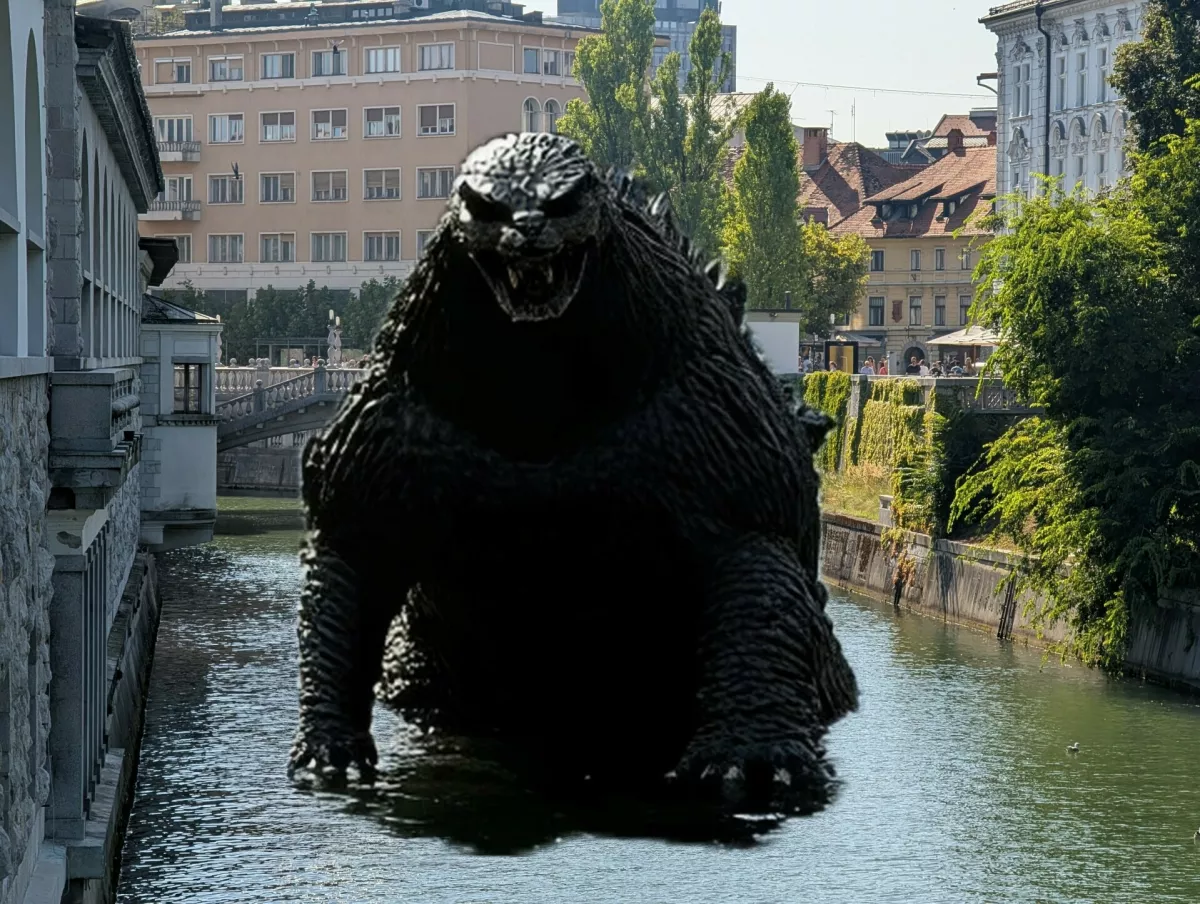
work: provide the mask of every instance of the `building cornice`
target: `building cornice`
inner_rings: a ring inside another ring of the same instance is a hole
[[[151,199],[163,190],[164,184],[152,119],[139,76],[137,61],[128,24],[78,15],[75,20],[75,38],[78,51],[76,75],[97,115],[139,213],[146,212]]]
[[[1042,7],[1046,23],[1063,25],[1073,17],[1103,10],[1127,9],[1132,13],[1142,14],[1146,7],[1146,0],[1045,0]],[[1032,26],[1035,21],[1036,4],[1032,2],[1022,7],[1012,8],[999,7],[978,21],[997,34],[1012,33]]]

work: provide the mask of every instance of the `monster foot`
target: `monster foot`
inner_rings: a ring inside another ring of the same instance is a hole
[[[320,777],[337,780],[344,779],[347,770],[352,766],[356,767],[363,778],[368,781],[373,776],[378,757],[372,736],[368,730],[328,729],[302,726],[298,732],[291,751],[288,770],[289,778],[295,778],[298,771],[308,769]]]
[[[767,742],[752,742],[729,738],[724,740],[699,740],[690,745],[672,774],[673,781],[696,787],[702,794],[716,796],[725,803],[750,811],[791,811],[816,812],[829,802],[834,782],[833,768],[824,760],[824,752],[820,745],[801,739]]]

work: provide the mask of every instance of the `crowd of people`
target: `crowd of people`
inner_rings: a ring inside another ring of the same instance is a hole
[[[898,365],[894,368],[890,367],[886,357],[882,356],[877,360],[874,356],[868,356],[858,370],[858,374],[872,376],[971,377],[978,376],[983,365],[983,361],[975,361],[970,356],[952,357],[942,361],[928,362],[922,357],[911,356],[908,364],[901,369]],[[822,367],[820,361],[814,362],[811,356],[803,356],[800,361],[800,371],[805,374],[822,369],[837,371],[841,369],[837,361],[831,360]]]

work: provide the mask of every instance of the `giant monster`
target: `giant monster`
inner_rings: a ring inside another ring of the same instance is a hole
[[[797,807],[824,799],[833,777],[822,743],[830,725],[857,706],[857,686],[825,612],[827,595],[818,578],[818,481],[811,459],[829,424],[794,400],[761,359],[741,321],[745,289],[703,258],[679,232],[665,203],[625,176],[601,173],[573,141],[551,134],[520,134],[492,140],[465,160],[442,222],[381,327],[368,376],[350,393],[329,429],[304,451],[303,492],[308,531],[299,617],[300,719],[290,769],[336,774],[377,763],[370,718],[377,695],[422,729],[495,743],[587,780],[650,788],[657,783],[749,807]]]

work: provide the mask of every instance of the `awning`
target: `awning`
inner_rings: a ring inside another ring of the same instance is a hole
[[[932,346],[967,347],[985,346],[990,347],[998,347],[1001,343],[1000,336],[996,333],[978,326],[972,326],[965,329],[929,340],[925,344]]]
[[[830,337],[828,341],[843,343],[855,343],[861,346],[876,347],[883,345],[880,340],[870,336],[858,333],[835,331]]]

